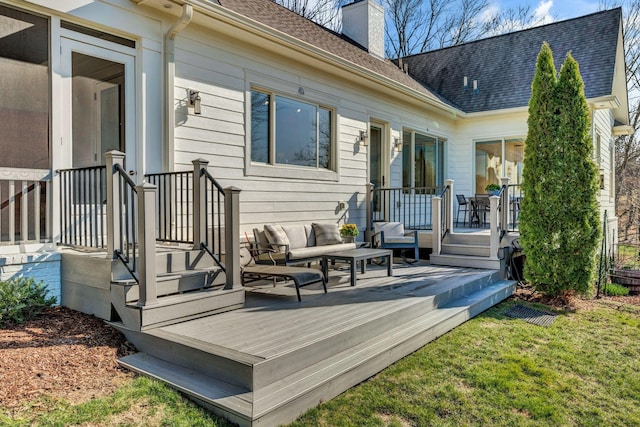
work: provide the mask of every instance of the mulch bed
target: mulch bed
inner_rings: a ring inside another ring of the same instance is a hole
[[[54,399],[63,398],[70,403],[78,403],[111,394],[132,375],[118,367],[116,359],[133,352],[123,335],[107,325],[100,319],[61,307],[56,307],[46,311],[36,319],[27,321],[23,324],[0,330],[0,404],[4,410],[15,413],[25,409],[19,407],[27,402],[31,402],[45,395]]]

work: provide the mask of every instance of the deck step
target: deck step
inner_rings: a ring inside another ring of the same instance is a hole
[[[123,305],[125,289],[121,286],[111,286],[112,301],[126,328],[137,330],[145,330],[182,322],[240,308],[244,305],[244,288],[237,288],[226,290],[219,287],[213,288],[207,288],[196,291],[180,294],[160,297],[153,303],[142,306],[132,303]]]
[[[443,243],[446,244],[448,243],[453,244],[480,245],[489,245],[490,241],[490,234],[464,233],[448,233],[445,237]]]
[[[144,353],[137,353],[120,358],[117,363],[130,370],[157,379],[166,383],[170,386],[188,395],[193,399],[206,406],[211,410],[238,424],[243,425],[250,423],[252,412],[252,392],[248,390],[205,375],[198,371],[173,364]]]
[[[489,257],[490,253],[490,246],[488,245],[464,244],[456,243],[442,243],[441,254],[456,255],[464,255],[482,257]]]
[[[492,259],[488,257],[464,255],[442,254],[436,255],[432,254],[430,257],[430,264],[435,265],[458,267],[464,267],[488,269],[501,270],[503,260],[497,259]]]
[[[405,279],[395,279],[388,285],[382,285],[367,291],[368,296],[363,296],[360,292],[356,298],[346,300],[341,296],[330,293],[326,295],[325,305],[313,309],[323,311],[323,314],[335,313],[325,327],[318,328],[313,325],[316,321],[314,315],[298,317],[296,310],[281,324],[267,330],[243,346],[245,352],[252,351],[269,356],[257,361],[250,361],[253,367],[252,384],[256,388],[269,384],[323,360],[338,352],[342,352],[396,327],[408,324],[418,317],[464,296],[478,291],[500,279],[498,272],[468,270],[463,278],[444,275],[427,285],[422,281],[402,283],[403,297],[390,299],[384,295],[388,288],[392,288]],[[174,327],[154,329],[148,333],[158,340],[156,347],[163,348],[162,341],[181,346],[181,351],[160,355],[163,359],[180,364],[186,363],[183,355],[197,350],[204,344],[195,336],[188,336],[195,327],[185,323]],[[240,379],[237,385],[246,385],[243,364],[247,363],[243,354],[236,353],[229,356],[240,360],[240,367],[218,363],[208,363],[205,369],[208,374],[225,378],[230,382],[234,382],[234,378],[226,378],[228,372],[236,371],[235,376]],[[203,329],[233,330],[243,315],[238,312],[222,318],[203,319],[207,324],[197,325]],[[223,358],[229,355],[228,349],[206,348],[212,357]],[[154,345],[140,349],[155,354]],[[348,306],[349,316],[343,316]],[[332,298],[337,298],[334,305],[330,302]],[[365,305],[362,296],[368,301]],[[410,298],[403,295],[415,295]]]
[[[253,412],[254,418],[268,425],[275,425],[295,419],[308,407],[330,399],[373,375],[396,361],[417,350],[428,343],[496,304],[511,295],[515,288],[515,281],[501,281],[472,294],[453,301],[447,305],[414,319],[410,324],[399,326],[335,355],[260,389],[254,390]]]
[[[210,287],[224,285],[226,281],[225,271],[218,267],[212,267],[204,269],[189,270],[176,273],[159,273],[156,278],[156,292],[158,296],[164,296],[194,291]],[[116,280],[111,283],[116,286],[120,285],[125,287],[126,303],[136,302],[139,298],[139,287],[133,279],[127,279],[125,280]]]
[[[289,422],[306,410],[321,401],[330,399],[362,381],[476,315],[506,298],[513,292],[515,285],[513,281],[499,281],[467,295],[451,300],[431,311],[414,315],[414,319],[409,322],[399,324],[340,351],[336,351],[307,367],[298,369],[288,375],[270,383],[254,388],[252,392],[245,387],[234,386],[213,376],[206,377],[199,368],[194,371],[143,354],[124,357],[122,365],[138,372],[155,377],[167,382],[208,408],[244,426],[256,425],[273,426]],[[257,368],[266,361],[255,360],[251,363]],[[298,357],[304,357],[305,349],[299,348]],[[340,333],[349,335],[349,330]]]

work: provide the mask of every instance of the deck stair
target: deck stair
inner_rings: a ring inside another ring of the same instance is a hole
[[[156,283],[157,301],[152,304],[139,305],[140,287],[121,263],[114,263],[111,284],[111,301],[118,318],[129,328],[143,330],[209,315],[241,307],[244,301],[244,289],[223,290],[226,279],[225,273],[205,251],[165,247],[159,249],[156,255]]]
[[[431,255],[430,262],[432,265],[436,265],[479,268],[501,270],[503,265],[497,254],[490,254],[490,236],[487,234],[465,233],[451,233],[446,235],[442,243],[441,252],[439,255]]]
[[[334,397],[509,296],[514,291],[514,282],[502,280],[498,271],[426,266],[396,268],[394,277],[376,276],[369,280],[359,280],[357,287],[335,286],[328,292],[306,295],[301,303],[251,294],[242,309],[140,332],[114,323],[141,352],[121,359],[120,363],[131,370],[163,380],[200,404],[243,426],[274,426],[291,421],[307,409]]]

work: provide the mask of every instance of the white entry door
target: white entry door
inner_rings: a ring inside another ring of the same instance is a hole
[[[129,170],[136,171],[135,77],[134,68],[135,64],[134,49],[129,48],[80,34],[69,32],[70,37],[61,37],[61,68],[63,77],[62,104],[64,115],[63,138],[71,147],[65,152],[70,153],[70,159],[65,159],[66,166],[75,168],[95,166],[105,164],[104,152],[116,149],[126,153],[125,167]]]

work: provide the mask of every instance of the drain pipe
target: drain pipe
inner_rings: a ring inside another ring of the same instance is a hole
[[[174,145],[175,111],[174,103],[175,93],[175,72],[174,49],[174,41],[176,37],[191,21],[193,17],[193,7],[189,4],[184,4],[182,15],[169,29],[164,37],[165,78],[165,129],[164,146],[165,154],[164,158],[165,166],[164,170],[171,171],[174,169]]]

